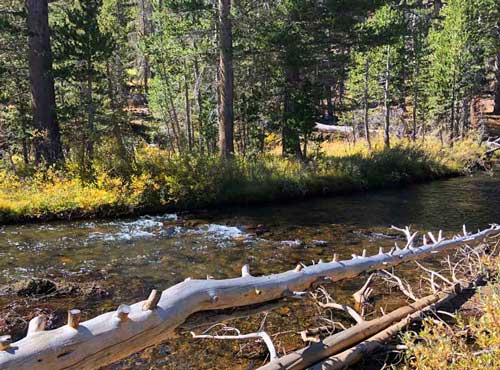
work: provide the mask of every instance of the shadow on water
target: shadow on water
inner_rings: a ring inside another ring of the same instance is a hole
[[[244,207],[202,212],[184,216],[168,215],[127,220],[60,223],[3,227],[0,232],[0,285],[10,285],[0,291],[0,329],[3,317],[19,317],[24,320],[41,311],[54,313],[54,325],[60,324],[66,308],[81,308],[87,317],[116,308],[119,304],[144,299],[153,287],[163,289],[189,277],[204,278],[208,275],[223,278],[238,276],[243,264],[249,263],[255,275],[292,269],[297,263],[330,259],[334,252],[345,259],[367,247],[368,253],[375,253],[379,246],[392,247],[399,236],[388,230],[391,225],[411,225],[418,230],[435,230],[441,228],[449,235],[467,223],[470,230],[486,227],[490,223],[500,222],[500,182],[498,176],[480,176],[452,179],[398,189],[256,207]],[[192,340],[182,333],[180,339],[153,348],[113,366],[113,368],[218,369],[245,369],[253,359],[258,366],[265,358],[265,348],[255,343],[211,343]],[[273,338],[278,349],[288,351],[303,345],[295,332],[300,328],[324,325],[317,309],[307,302],[292,302],[269,313],[233,323],[243,332],[257,331],[263,319],[268,333],[286,333]],[[12,284],[34,277],[49,278],[60,284],[75,285],[88,284],[91,295],[78,294],[34,300],[18,298]],[[363,283],[362,278],[335,284],[332,290],[338,301],[348,301],[349,295]],[[402,297],[386,294],[386,287],[380,284],[376,305],[388,310],[402,304]],[[398,271],[411,277],[415,266],[403,266]],[[200,321],[208,320],[204,313],[193,319]]]

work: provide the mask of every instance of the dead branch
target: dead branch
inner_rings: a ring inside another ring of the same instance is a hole
[[[355,309],[360,313],[363,318],[365,314],[365,308],[369,301],[370,297],[373,292],[373,289],[369,287],[375,275],[376,274],[371,274],[363,286],[357,291],[352,295],[355,302]]]
[[[395,323],[400,321],[410,315],[449,297],[451,293],[439,292],[416,301],[410,305],[402,307],[386,315],[376,319],[363,322],[325,339],[318,343],[313,343],[308,347],[288,354],[258,369],[260,370],[300,370],[308,368],[318,362],[340,352],[361,341],[365,340],[386,329]]]
[[[271,361],[277,358],[276,350],[272,341],[270,337],[266,332],[262,331],[254,333],[246,334],[241,334],[239,330],[235,328],[223,326],[222,331],[227,332],[235,332],[237,335],[211,335],[205,334],[197,335],[193,332],[190,334],[196,339],[203,339],[226,340],[246,340],[250,339],[257,338],[261,339],[266,345],[268,349],[270,356]]]
[[[410,299],[414,301],[418,300],[414,294],[409,283],[403,282],[403,280],[394,274],[389,272],[386,270],[381,270],[381,273],[385,274],[388,278],[384,279],[387,281],[396,285],[405,296]]]
[[[323,303],[319,302],[320,307],[328,309],[334,309],[343,311],[350,315],[357,323],[361,323],[365,321],[352,307],[343,304],[333,303]]]
[[[69,325],[48,331],[42,329],[43,325],[33,325],[39,328],[22,340],[11,344],[9,348],[0,352],[0,368],[21,370],[86,369],[95,369],[114,362],[170,338],[174,332],[188,317],[196,312],[260,304],[281,298],[291,291],[301,292],[309,289],[313,284],[326,278],[333,282],[355,277],[363,272],[384,269],[421,258],[469,243],[475,243],[500,233],[500,226],[494,225],[489,229],[453,240],[444,240],[441,231],[434,244],[425,244],[419,248],[395,249],[390,254],[382,253],[372,256],[359,257],[348,260],[323,263],[305,267],[299,271],[293,270],[278,274],[257,277],[246,274],[246,268],[242,273],[242,277],[223,280],[202,280],[188,279],[162,292],[156,306],[146,310],[147,300],[130,305],[121,305],[116,311],[106,313],[84,322],[80,322],[76,328]],[[357,325],[369,325],[365,322]]]

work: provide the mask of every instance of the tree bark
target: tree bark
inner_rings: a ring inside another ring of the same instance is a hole
[[[461,136],[463,140],[467,135],[469,130],[470,124],[471,99],[467,96],[463,101],[463,108],[462,106],[463,111],[462,125]]]
[[[495,66],[495,74],[496,84],[495,88],[494,107],[493,114],[496,115],[500,115],[500,52],[498,52],[496,57]]]
[[[40,162],[43,157],[49,166],[63,160],[63,155],[56,109],[54,82],[52,67],[52,55],[50,41],[50,34],[48,20],[48,4],[47,0],[26,0],[27,17],[27,21],[29,36],[29,49],[28,56],[32,99],[33,117],[33,125],[40,136],[35,137],[35,151],[36,161]]]
[[[184,77],[184,83],[185,99],[186,121],[186,125],[188,142],[188,146],[189,152],[192,152],[193,148],[193,137],[194,137],[192,128],[191,115],[191,109],[189,95],[189,88],[187,72],[187,67],[186,69],[186,73]]]
[[[416,143],[417,133],[417,122],[418,118],[419,98],[419,87],[418,82],[420,71],[419,61],[417,59],[414,79],[415,79],[414,83],[414,87],[413,91],[414,95],[413,100],[413,110],[412,114],[413,124],[412,141]]]
[[[300,145],[300,138],[297,130],[290,126],[290,122],[295,113],[295,106],[291,92],[293,89],[297,88],[299,77],[298,67],[292,65],[285,65],[285,85],[284,100],[283,115],[282,138],[282,155],[285,156],[291,154],[300,159],[304,158]]]
[[[364,111],[364,120],[365,136],[367,143],[368,150],[371,151],[372,149],[369,128],[369,103],[368,99],[369,89],[369,73],[370,63],[368,59],[367,59],[365,64],[364,89],[363,103]]]
[[[95,108],[93,98],[93,80],[92,63],[89,59],[88,63],[87,78],[87,89],[86,93],[87,107],[88,122],[87,123],[88,134],[86,140],[86,155],[87,159],[86,163],[87,167],[87,170],[91,171],[92,164],[94,152],[95,128],[94,119],[95,121]]]
[[[231,159],[234,155],[234,141],[233,137],[234,131],[234,124],[233,95],[234,83],[233,60],[232,29],[232,24],[230,16],[231,6],[231,0],[218,0],[219,22],[219,71],[218,85],[219,101],[219,137],[220,153],[223,159]]]
[[[386,51],[387,55],[386,56],[386,69],[385,73],[384,94],[384,117],[385,121],[384,130],[384,143],[386,148],[390,148],[390,98],[389,94],[390,80],[390,48],[391,47],[387,46]]]
[[[152,28],[151,19],[153,11],[152,5],[150,0],[141,0],[140,4],[141,8],[141,16],[142,32],[144,37],[149,36],[152,32]],[[141,63],[142,71],[144,94],[149,95],[149,78],[151,74],[151,68],[148,57],[143,53]],[[161,10],[161,3],[160,8]]]
[[[203,139],[204,141],[203,118],[203,100],[201,88],[202,82],[202,76],[200,71],[198,58],[195,54],[193,65],[194,69],[195,81],[195,92],[196,100],[198,108],[198,119],[199,141],[199,147],[202,154],[204,151],[204,146]],[[197,50],[197,46],[195,41],[193,41],[193,47],[196,52]],[[207,151],[210,152],[210,148],[207,146]],[[208,140],[206,144],[208,145]]]

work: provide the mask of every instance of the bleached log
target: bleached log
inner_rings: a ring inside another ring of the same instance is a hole
[[[435,309],[442,306],[457,296],[457,291],[453,289],[447,295],[445,292],[442,298],[433,304],[411,314],[387,328],[358,344],[315,365],[310,367],[309,370],[339,370],[344,369],[360,361],[368,355],[384,349],[385,347],[384,343],[390,340],[410,324],[421,319],[430,308]]]
[[[46,323],[47,319],[44,315],[40,315],[30,320],[28,327],[27,336],[27,337],[31,336],[37,333],[42,332],[44,331],[46,327]]]
[[[353,127],[349,126],[328,125],[323,124],[319,123],[316,123],[315,128],[317,130],[324,133],[353,133]]]
[[[77,369],[94,369],[99,368],[166,340],[173,335],[174,330],[179,326],[192,314],[201,311],[245,306],[262,303],[281,298],[289,291],[305,291],[316,282],[325,278],[335,281],[352,278],[366,271],[382,269],[425,257],[432,253],[444,251],[468,243],[478,242],[488,237],[500,234],[500,226],[493,226],[489,229],[458,239],[441,241],[416,248],[396,251],[391,254],[380,254],[343,261],[318,264],[305,267],[300,271],[293,270],[278,274],[257,277],[251,276],[222,280],[202,280],[188,279],[164,291],[155,310],[143,310],[144,301],[132,305],[121,312],[110,312],[81,323],[76,330],[66,325],[54,330],[37,332],[11,345],[9,349],[0,352],[0,369],[32,370]],[[125,315],[128,310],[126,321],[120,317]]]
[[[410,305],[399,308],[386,315],[376,319],[362,322],[343,331],[329,337],[318,343],[314,343],[303,349],[288,354],[259,368],[258,370],[299,370],[306,369],[320,361],[344,350],[376,334],[408,316],[425,308],[447,297],[450,294],[443,292],[442,292],[420,299]]]

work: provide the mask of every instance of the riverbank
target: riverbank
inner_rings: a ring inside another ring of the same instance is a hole
[[[364,143],[348,144],[340,142],[327,144],[307,163],[282,158],[272,154],[250,158],[238,157],[230,163],[224,163],[216,157],[197,155],[173,156],[156,148],[144,147],[137,153],[133,174],[117,176],[115,170],[103,164],[96,164],[96,175],[94,181],[84,182],[78,177],[74,164],[68,163],[64,170],[36,172],[4,170],[0,172],[0,222],[4,224],[42,221],[62,219],[66,220],[128,216],[169,211],[174,211],[230,205],[243,205],[274,202],[315,196],[340,194],[405,185],[456,176],[464,173],[464,169],[480,158],[482,151],[480,146],[471,140],[458,143],[452,148],[444,147],[433,141],[418,145],[402,141],[397,143],[390,149],[385,149],[380,141],[376,143],[372,152],[366,151]]]
[[[447,322],[430,317],[424,321],[421,329],[417,332],[409,332],[404,335],[403,341],[408,350],[404,356],[402,365],[397,368],[404,369],[457,369],[480,370],[485,368],[496,369],[500,368],[500,270],[498,258],[489,258],[483,257],[483,270],[489,272],[487,277],[488,285],[479,288],[477,293],[456,312],[454,316],[444,318]]]

